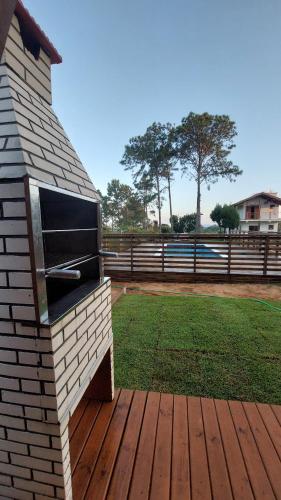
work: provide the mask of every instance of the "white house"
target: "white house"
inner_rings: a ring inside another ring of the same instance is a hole
[[[238,202],[233,204],[236,208],[240,216],[240,230],[247,232],[255,231],[266,232],[276,232],[281,230],[281,198],[277,196],[277,193],[267,192],[260,192]]]

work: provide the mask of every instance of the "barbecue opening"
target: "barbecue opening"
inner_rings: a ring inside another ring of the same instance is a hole
[[[101,226],[100,205],[98,201],[55,188],[50,188],[38,181],[30,180],[29,185],[32,230],[38,299],[38,309],[41,322],[53,322],[63,315],[71,308],[83,299],[103,282],[104,275],[101,257],[103,253],[101,249]]]

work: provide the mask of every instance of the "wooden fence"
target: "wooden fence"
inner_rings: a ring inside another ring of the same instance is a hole
[[[108,257],[104,259],[105,273],[118,280],[199,281],[273,282],[281,280],[281,233],[269,234],[242,235],[236,234],[231,235],[209,234],[156,234],[110,233],[104,235],[103,246],[105,250],[118,252],[118,258]]]

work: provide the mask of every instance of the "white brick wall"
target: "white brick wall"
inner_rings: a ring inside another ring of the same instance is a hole
[[[8,97],[3,97],[2,108],[6,102],[6,110],[0,110],[0,141],[3,136],[5,141],[0,148],[0,164],[9,165],[10,170],[18,171],[18,166],[24,166],[26,172],[32,177],[59,187],[94,198],[98,197],[96,190],[59,122],[51,107],[22,79],[10,68],[5,65],[0,66],[0,77],[5,78],[6,87],[1,85],[0,90]],[[14,210],[20,210],[20,206],[12,208]]]
[[[51,103],[51,87],[50,60],[46,65],[46,58],[42,59],[42,50],[38,60],[36,60],[30,52],[24,48],[18,24],[16,19],[14,16],[14,25],[10,27],[10,28],[3,56],[3,61],[8,63],[21,77],[26,80],[32,88],[34,90],[49,103]]]
[[[107,350],[112,348],[111,313],[111,294],[109,279],[103,285],[52,327],[38,328],[11,321],[1,320],[0,352],[5,354],[3,361],[0,365],[0,388],[1,392],[0,413],[0,427],[6,431],[0,436],[0,485],[5,487],[4,494],[13,498],[29,498],[29,493],[43,499],[46,495],[50,498],[64,498],[71,499],[71,475],[68,436],[68,422],[95,373]]]
[[[58,330],[60,322],[51,331],[54,350],[54,355],[56,386],[59,404],[58,405],[58,411],[59,415],[62,419],[67,412],[72,414],[78,403],[84,391],[85,385],[87,385],[96,371],[106,350],[108,350],[112,344],[111,313],[111,294],[110,281],[108,281],[80,305],[76,309],[77,316],[73,319],[72,313],[64,318],[61,323],[61,329]],[[72,390],[76,383],[77,385],[73,394]],[[101,356],[97,355],[99,349]],[[100,302],[103,296],[103,303]],[[101,328],[102,323],[104,328]]]
[[[98,197],[96,190],[51,107],[50,59],[41,49],[39,60],[35,60],[31,53],[24,49],[17,21],[14,16],[8,36],[0,67],[0,163],[9,167],[10,171],[14,170],[19,172],[19,165],[23,166],[26,173],[35,178],[68,190],[94,198]]]
[[[99,196],[51,107],[50,60],[41,50],[38,62],[24,49],[17,20],[14,16],[7,41],[4,56],[0,63],[0,402],[0,498],[31,499],[72,499],[68,432],[68,422],[108,350],[112,353],[112,342],[110,292],[110,281],[106,282],[63,318],[51,327],[42,327],[36,323],[34,291],[32,281],[32,260],[30,254],[26,204],[23,177],[27,175],[34,178],[95,199]]]
[[[9,253],[25,253],[29,254],[29,244],[28,239],[24,237],[20,238],[6,238],[6,252]]]
[[[25,202],[8,201],[3,203],[3,211],[4,217],[25,217],[26,215],[26,207]]]
[[[1,286],[6,288],[0,288],[0,321],[4,319],[35,320],[34,299],[31,278],[31,265],[27,235],[26,206],[24,195],[24,186],[23,182],[5,182],[0,180],[0,266]]]

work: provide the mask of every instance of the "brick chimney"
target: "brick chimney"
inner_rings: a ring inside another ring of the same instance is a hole
[[[72,492],[68,434],[68,421],[86,391],[87,397],[111,400],[113,396],[111,305],[110,280],[103,276],[99,198],[94,186],[51,107],[51,65],[61,63],[61,57],[20,1],[1,0],[0,8],[0,269],[0,498],[31,499],[72,499]]]

